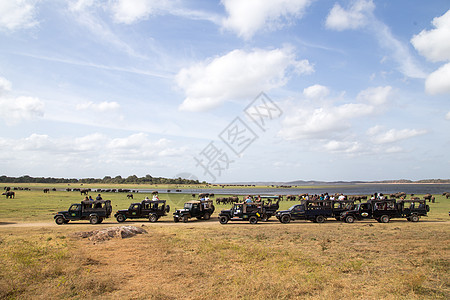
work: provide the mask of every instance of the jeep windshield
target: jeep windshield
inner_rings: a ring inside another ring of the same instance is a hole
[[[192,208],[193,204],[194,203],[185,203],[184,205],[184,209],[186,209],[190,210]]]
[[[73,204],[69,209],[69,211],[77,211],[81,209],[81,206],[77,204]]]
[[[302,205],[300,205],[296,204],[298,205],[294,205],[288,209],[290,210],[288,211],[293,211],[291,212],[298,211],[302,211],[304,210]]]

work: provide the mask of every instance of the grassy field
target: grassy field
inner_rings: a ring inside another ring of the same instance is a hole
[[[431,203],[431,212],[418,223],[412,223],[405,220],[392,220],[387,224],[368,221],[349,224],[333,221],[319,224],[303,221],[281,224],[276,219],[254,225],[234,223],[220,225],[216,218],[207,222],[193,220],[187,223],[173,223],[170,215],[155,223],[145,221],[124,223],[146,229],[148,233],[128,239],[115,239],[103,242],[94,242],[74,237],[73,233],[120,225],[113,219],[107,219],[104,223],[94,226],[82,221],[59,226],[53,222],[53,214],[59,210],[66,210],[71,203],[78,202],[83,198],[76,192],[51,192],[47,195],[38,189],[31,191],[18,191],[15,199],[0,199],[0,299],[70,298],[137,299],[204,299],[214,297],[230,299],[337,299],[345,298],[374,299],[450,299],[450,233],[449,220],[450,200],[436,195],[437,203]],[[161,194],[160,198],[168,200],[172,211],[191,199],[191,195],[175,194]],[[127,208],[132,200],[128,200],[125,194],[105,194],[103,199],[111,199],[115,210]],[[282,209],[296,202],[281,202]],[[147,194],[140,194],[133,201],[140,201]],[[230,206],[216,206],[216,215],[219,210]]]

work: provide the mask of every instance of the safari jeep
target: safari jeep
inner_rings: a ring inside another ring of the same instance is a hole
[[[118,222],[123,222],[127,219],[143,219],[141,218],[149,219],[150,222],[156,222],[160,217],[165,216],[170,210],[170,206],[166,204],[166,200],[159,200],[155,201],[149,200],[144,200],[139,203],[132,203],[128,209],[124,210],[118,210],[114,216]]]
[[[288,223],[292,220],[308,220],[317,223],[321,223],[325,222],[329,218],[334,218],[339,220],[341,213],[346,210],[353,208],[354,204],[354,200],[347,200],[343,201],[333,200],[318,201],[310,200],[305,200],[300,204],[294,205],[287,210],[278,211],[276,214],[276,218],[282,223]]]
[[[257,224],[264,214],[264,209],[262,203],[249,202],[251,203],[238,203],[234,204],[232,208],[228,210],[222,210],[219,214],[219,222],[222,224],[226,224],[230,221],[248,221],[252,224]]]
[[[355,209],[344,212],[341,215],[341,220],[347,223],[352,223],[356,220],[373,219],[381,223],[387,223],[394,218],[405,218],[409,221],[418,222],[420,216],[427,216],[427,212],[429,211],[429,206],[425,204],[425,200],[401,200],[397,203],[395,199],[387,199],[383,200],[370,200],[365,203],[358,204]]]
[[[111,200],[103,200],[89,201],[81,201],[81,203],[76,203],[71,205],[68,211],[61,211],[57,213],[54,217],[56,224],[60,225],[69,223],[69,221],[89,220],[91,224],[98,224],[102,222],[105,218],[109,218],[112,212]]]
[[[277,210],[279,209],[279,205],[280,199],[278,196],[262,196],[258,197],[260,198],[263,208],[263,213],[260,219],[264,222],[268,221],[271,217],[276,215]]]
[[[209,220],[211,216],[215,209],[212,200],[200,201],[202,200],[191,200],[193,201],[186,202],[183,209],[179,209],[174,212],[173,215],[174,222],[180,222],[178,221],[188,222],[189,219],[194,217],[198,219]]]

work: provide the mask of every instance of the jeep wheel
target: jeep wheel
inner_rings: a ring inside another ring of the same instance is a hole
[[[419,216],[415,214],[411,215],[410,218],[411,222],[418,222],[419,220]]]
[[[352,215],[350,215],[346,217],[345,220],[346,223],[354,223],[355,219]]]
[[[263,222],[267,222],[269,219],[268,215],[264,213],[261,217],[261,221]]]
[[[318,223],[324,223],[325,219],[322,215],[318,215],[317,217],[316,215],[315,222]]]
[[[250,224],[257,224],[258,220],[256,216],[251,216],[249,219]]]
[[[179,223],[179,218],[177,217],[172,218],[175,220],[173,221],[177,223],[178,221]]]
[[[284,215],[280,218],[280,222],[285,224],[290,223],[290,221],[291,219],[289,215]]]
[[[170,211],[170,206],[168,205],[166,205],[165,209],[166,213],[169,213]]]
[[[182,220],[184,223],[188,222],[188,218],[189,220],[188,216],[184,216],[183,215]]]
[[[55,218],[55,220],[56,224],[61,225],[65,223],[65,221],[63,217],[61,216],[59,216]]]
[[[222,224],[227,224],[229,220],[230,219],[226,216],[222,216],[219,218],[219,222]]]
[[[90,220],[90,223],[94,225],[94,224],[98,224],[98,222],[99,220],[97,216],[91,216],[89,222]]]
[[[210,214],[209,213],[205,213],[205,215],[203,217],[204,220],[209,220],[210,218]]]
[[[385,215],[382,215],[380,219],[380,222],[383,223],[388,223],[389,221],[389,216]]]
[[[125,221],[125,216],[121,214],[119,214],[119,216],[118,214],[116,218],[117,222],[119,222],[120,223]]]
[[[153,223],[157,221],[158,220],[158,216],[155,214],[150,214],[149,219],[149,221]]]

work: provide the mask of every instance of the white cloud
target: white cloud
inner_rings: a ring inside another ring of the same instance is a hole
[[[24,120],[31,120],[43,116],[44,112],[44,103],[37,98],[21,96],[16,98],[0,98],[0,117],[4,120],[7,125],[15,125],[19,123]]]
[[[450,94],[450,63],[447,63],[439,68],[439,69],[430,74],[427,78],[425,82],[425,88],[427,92],[432,95],[439,94]]]
[[[361,145],[357,142],[351,142],[341,141],[331,140],[324,145],[324,149],[330,152],[341,153],[353,153],[357,152],[361,150]]]
[[[94,5],[94,0],[74,0],[76,1],[69,2],[69,10],[74,11],[81,11],[85,10]]]
[[[29,137],[19,140],[12,148],[18,151],[28,151],[47,150],[51,150],[55,145],[48,135],[42,135],[33,133]]]
[[[1,96],[6,93],[11,91],[11,82],[6,79],[2,77],[0,77],[0,96]]]
[[[411,42],[418,52],[432,62],[446,61],[450,61],[450,9],[442,16],[433,19],[432,24],[434,25],[435,29],[429,31],[425,30],[414,36],[411,40]],[[429,75],[426,80],[425,87],[426,92],[432,95],[439,94],[445,94],[450,93],[450,63],[447,63]]]
[[[3,156],[9,159],[3,163],[13,166],[19,166],[24,170],[34,170],[39,173],[39,168],[46,166],[45,170],[53,170],[57,172],[61,172],[67,169],[80,170],[80,164],[84,165],[82,173],[88,174],[95,173],[98,169],[105,170],[115,169],[119,166],[123,170],[141,170],[141,172],[148,172],[148,166],[163,161],[165,156],[171,156],[181,160],[187,160],[184,156],[188,148],[184,146],[178,146],[173,142],[163,138],[154,140],[144,133],[138,133],[118,138],[110,137],[96,132],[85,136],[57,138],[35,133],[25,138],[16,139],[0,138],[0,147]],[[9,157],[8,153],[15,154]]]
[[[108,141],[107,137],[101,134],[97,133],[94,133],[89,135],[81,137],[77,137],[73,139],[73,143],[68,143],[67,147],[68,147],[73,151],[79,152],[90,151],[94,151],[98,150],[99,145],[105,145]],[[64,144],[65,142],[66,141],[61,142]]]
[[[111,2],[111,8],[115,21],[121,23],[130,24],[134,22],[148,18],[151,15],[156,15],[168,10],[172,6],[170,1],[162,0],[155,1],[153,0],[116,0]]]
[[[450,60],[450,10],[443,15],[439,17],[434,18],[432,22],[435,28],[429,31],[425,30],[414,36],[411,40],[411,42],[418,52],[429,60],[433,62],[446,61]]]
[[[180,108],[181,110],[192,111],[202,111],[216,107],[226,101],[251,98],[263,91],[267,92],[272,89],[285,85],[289,78],[290,72],[294,72],[300,74],[307,74],[313,72],[313,66],[306,60],[297,61],[292,49],[284,48],[283,49],[267,50],[256,49],[249,52],[242,50],[235,50],[228,53],[223,56],[201,62],[190,67],[180,70],[176,77],[176,81],[178,85],[185,93],[186,97]]]
[[[390,86],[381,86],[383,87],[379,87],[369,88],[365,90],[360,92],[357,97],[358,100],[361,101],[374,105],[382,105],[386,103],[388,101],[392,94],[392,87]]]
[[[410,52],[408,45],[398,40],[392,33],[389,27],[383,23],[375,19],[374,19],[372,23],[370,28],[376,37],[378,42],[384,49],[388,51],[388,57],[394,60],[398,65],[398,70],[406,76],[413,78],[419,78],[421,79],[426,78],[426,74],[420,66],[418,62]],[[387,59],[383,61],[390,61]]]
[[[109,102],[105,101],[100,103],[88,102],[82,103],[77,105],[76,108],[78,110],[91,110],[99,112],[112,111],[117,110],[121,107],[120,106],[117,102]]]
[[[352,126],[350,120],[355,118],[367,116],[368,115],[374,113],[374,107],[370,105],[350,103],[338,106],[330,106],[312,109],[305,108],[291,109],[283,121],[283,128],[280,132],[281,136],[288,140],[307,138],[305,139],[317,139],[332,138],[335,134],[346,130]]]
[[[341,133],[351,128],[351,121],[355,119],[378,113],[381,109],[381,106],[387,101],[390,96],[391,86],[379,87],[369,88],[360,92],[357,98],[360,103],[350,103],[338,105],[319,103],[322,106],[318,108],[312,107],[306,107],[303,103],[287,110],[286,117],[282,122],[283,127],[279,134],[287,140],[304,139],[333,139],[336,134]],[[307,88],[308,94],[318,90],[324,92],[323,88],[317,85]]]
[[[262,29],[266,29],[271,30],[285,26],[291,19],[302,17],[304,10],[311,4],[312,0],[280,0],[276,1],[270,0],[249,0],[245,1],[239,0],[221,0],[228,14],[227,18],[223,20],[223,27],[236,32],[238,36],[247,39],[251,38],[256,32]]]
[[[111,140],[106,146],[110,149],[139,149],[144,147],[149,143],[147,134],[143,133],[136,133],[138,134],[133,134],[125,138],[116,138]]]
[[[376,144],[384,144],[397,142],[403,140],[422,135],[427,133],[427,130],[407,129],[400,129],[402,130],[393,129],[383,132],[383,127],[379,126],[376,126],[371,128],[366,132],[371,136],[371,140]]]
[[[346,10],[336,3],[332,9],[327,17],[326,22],[326,26],[327,28],[340,31],[350,29],[355,29],[360,28],[368,24],[368,20],[366,20],[370,17],[375,7],[375,6],[371,0],[360,0],[352,3],[352,5]]]
[[[40,100],[38,98],[25,96],[20,96],[16,98],[9,96],[8,93],[11,92],[11,82],[4,78],[0,76],[0,118],[4,120],[7,125],[15,125],[19,123],[24,120],[31,120],[43,116],[44,112],[44,103]]]
[[[304,89],[303,91],[303,95],[308,98],[313,99],[319,99],[326,98],[329,94],[329,90],[327,87],[317,84],[312,86],[311,86]]]
[[[445,118],[446,120],[450,120],[450,111],[446,114]]]
[[[178,1],[162,0],[112,0],[107,2],[106,9],[110,11],[115,22],[126,24],[130,24],[146,20],[153,16],[162,15],[171,15],[178,16],[194,20],[206,20],[220,25],[220,18],[213,13],[189,9],[181,5],[182,3]]]
[[[405,75],[412,78],[425,78],[426,74],[421,68],[410,52],[407,45],[398,40],[392,33],[389,27],[375,17],[373,13],[375,6],[372,0],[359,0],[352,3],[352,5],[347,9],[342,8],[338,3],[331,10],[326,20],[326,27],[330,29],[339,31],[365,28],[374,35],[381,47],[388,51],[389,54],[382,61],[387,61],[387,57],[393,59],[398,65],[398,70]]]
[[[14,30],[30,28],[39,24],[34,18],[35,14],[35,8],[36,0],[7,0],[5,1],[0,1],[0,30],[5,29],[9,31],[14,31]]]

